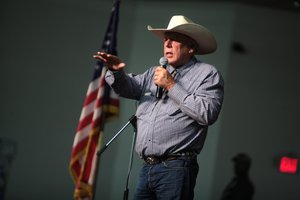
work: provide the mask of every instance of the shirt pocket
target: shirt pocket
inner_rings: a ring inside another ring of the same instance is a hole
[[[165,101],[162,106],[164,111],[170,116],[173,116],[179,114],[177,113],[181,113],[181,111],[179,105],[177,103],[170,99],[168,99],[166,103]]]
[[[155,96],[154,96],[150,93],[148,94],[144,94],[141,98],[138,105],[136,113],[136,116],[139,117],[144,116],[151,113],[152,110],[155,105],[156,101],[155,103],[156,99]]]

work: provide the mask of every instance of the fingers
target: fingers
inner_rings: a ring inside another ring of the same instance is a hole
[[[108,62],[108,58],[112,56],[111,54],[108,54],[104,52],[97,52],[97,54],[93,55],[93,57],[102,61],[106,63]]]
[[[160,86],[164,84],[169,78],[172,78],[169,73],[165,68],[161,67],[157,67],[155,70],[154,79],[155,84],[159,85]]]
[[[157,67],[155,70],[154,79],[155,84],[166,89],[166,90],[170,90],[176,83],[172,76],[165,68],[161,67]]]
[[[98,52],[92,56],[96,59],[98,59],[105,63],[105,66],[109,68],[110,70],[114,70],[117,71],[125,67],[125,63],[121,62],[121,61],[117,56],[103,52]]]

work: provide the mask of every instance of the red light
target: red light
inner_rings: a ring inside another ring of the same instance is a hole
[[[295,174],[297,171],[298,165],[298,161],[300,161],[296,158],[292,158],[284,156],[284,157],[281,158],[280,163],[280,172],[282,173],[286,173]]]

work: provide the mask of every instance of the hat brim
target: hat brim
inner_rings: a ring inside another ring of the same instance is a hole
[[[168,29],[158,28],[152,28],[152,27],[148,25],[148,30],[150,31],[159,37],[163,39],[166,32],[175,32],[183,34],[191,38],[197,43],[198,47],[197,52],[196,50],[195,54],[201,54],[199,55],[208,54],[214,52],[217,48],[217,43],[212,33],[202,26],[197,24],[182,24],[184,25],[179,25],[173,28]]]

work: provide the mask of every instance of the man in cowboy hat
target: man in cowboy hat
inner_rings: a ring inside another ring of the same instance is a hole
[[[219,72],[214,66],[197,60],[195,56],[214,52],[217,46],[214,36],[204,27],[193,22],[185,16],[177,15],[172,17],[166,29],[154,29],[148,25],[148,30],[163,39],[164,56],[162,66],[152,66],[145,73],[137,75],[126,74],[123,69],[125,65],[118,57],[100,51],[93,57],[103,61],[107,67],[106,82],[121,96],[139,101],[136,113],[137,121],[137,136],[135,148],[137,153],[144,161],[139,177],[134,199],[159,199],[163,200],[174,199],[188,200],[194,198],[194,189],[198,172],[197,156],[203,147],[209,125],[213,124],[217,119],[222,106],[224,90],[223,85],[223,80]],[[156,96],[159,87],[163,89],[161,97]]]

